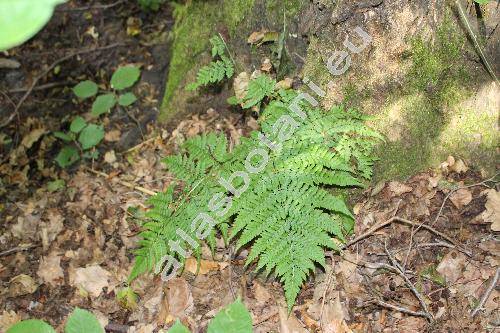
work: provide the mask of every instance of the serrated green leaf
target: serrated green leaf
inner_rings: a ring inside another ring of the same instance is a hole
[[[97,319],[94,314],[86,310],[78,308],[76,308],[73,312],[68,318],[67,322],[65,326],[65,333],[104,333],[104,330]]]
[[[85,120],[81,116],[77,116],[72,122],[70,125],[70,131],[74,133],[79,133],[87,124]]]
[[[96,95],[98,91],[98,87],[97,84],[92,81],[88,80],[78,83],[74,88],[73,86],[73,91],[77,97],[82,98],[80,99],[85,99]]]
[[[70,142],[74,139],[71,136],[63,132],[57,131],[55,132],[53,132],[53,134],[55,137],[60,139],[66,142]]]
[[[91,114],[96,117],[97,117],[107,112],[113,107],[114,107],[116,103],[116,99],[114,95],[110,93],[109,94],[101,95],[97,97],[92,106],[92,109]]]
[[[190,333],[190,332],[178,319],[175,324],[166,332],[168,333]]]
[[[120,90],[128,88],[134,85],[135,82],[139,79],[140,75],[140,68],[133,66],[125,66],[117,69],[113,75],[111,79],[111,86],[113,89]]]
[[[0,11],[1,15],[0,24],[0,51],[6,50],[10,48],[21,44],[33,36],[48,22],[52,15],[54,8],[57,4],[63,3],[66,0],[2,0],[0,3]]]
[[[58,179],[47,183],[47,190],[50,192],[55,192],[65,187],[65,181],[62,179]]]
[[[239,298],[235,302],[229,305],[220,311],[212,320],[209,324],[208,327],[207,333],[252,333],[252,320],[250,314]]]
[[[80,159],[79,153],[77,149],[71,146],[67,146],[61,149],[61,150],[55,159],[55,160],[58,164],[60,167],[65,168],[73,164]]]
[[[83,150],[89,149],[99,144],[104,137],[104,129],[102,125],[90,124],[82,130],[78,139],[81,145]]]
[[[136,102],[137,101],[137,97],[131,92],[129,92],[119,96],[118,103],[119,105],[124,106],[129,106]]]
[[[258,104],[266,97],[271,96],[274,91],[274,88],[276,84],[275,80],[272,79],[266,75],[262,75],[254,79],[249,82],[247,94],[244,99],[245,105],[244,103],[243,108],[250,108]]]
[[[226,100],[229,105],[236,105],[240,104],[240,102],[236,96],[232,96],[230,97]]]
[[[50,325],[43,321],[34,319],[22,321],[17,323],[8,329],[6,333],[57,333]]]

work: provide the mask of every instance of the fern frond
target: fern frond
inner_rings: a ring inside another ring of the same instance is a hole
[[[246,95],[243,100],[244,103],[243,108],[250,108],[258,104],[266,97],[271,96],[274,92],[274,88],[276,84],[275,80],[266,75],[261,75],[256,78],[250,81],[248,87],[248,91]]]

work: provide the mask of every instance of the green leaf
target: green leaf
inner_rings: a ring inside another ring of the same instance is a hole
[[[175,324],[166,332],[168,333],[190,333],[190,332],[178,319]]]
[[[129,92],[119,96],[118,103],[119,105],[124,106],[128,106],[133,104],[137,99],[137,98],[133,93]]]
[[[79,153],[77,149],[71,146],[67,146],[61,149],[61,150],[55,159],[55,160],[58,164],[60,167],[65,168],[73,164],[80,159]]]
[[[474,0],[475,2],[482,5],[486,4],[491,0]]]
[[[66,142],[70,142],[74,139],[71,136],[63,132],[57,131],[55,132],[53,132],[53,134],[55,137],[60,139]]]
[[[55,192],[65,187],[65,181],[62,179],[58,179],[47,183],[47,190],[50,192]]]
[[[82,98],[80,99],[85,99],[96,95],[98,91],[98,87],[97,84],[92,81],[88,80],[78,83],[73,89],[73,91],[77,97]]]
[[[1,15],[0,24],[0,51],[19,45],[31,38],[50,20],[55,6],[65,1],[63,0],[0,0],[0,11]]]
[[[104,137],[104,129],[102,125],[89,124],[88,126],[84,128],[79,137],[78,140],[82,146],[82,149],[85,150],[89,149],[99,144]]]
[[[232,96],[230,97],[226,100],[229,105],[236,105],[240,104],[240,102],[236,96]]]
[[[65,326],[65,333],[104,333],[104,330],[95,316],[91,312],[79,308],[75,308],[73,312],[68,318],[67,322]]]
[[[72,122],[70,125],[70,131],[74,133],[79,133],[87,124],[85,120],[82,117],[78,116],[72,121]]]
[[[91,151],[87,151],[82,155],[84,159],[98,159],[99,155],[99,151],[95,150]]]
[[[111,79],[111,86],[113,89],[120,90],[128,88],[134,85],[135,82],[139,79],[140,75],[140,68],[133,66],[125,66],[117,69],[113,75]]]
[[[108,112],[111,108],[115,106],[116,102],[116,98],[113,94],[109,93],[110,94],[101,95],[97,97],[92,106],[92,109],[91,114],[96,117],[97,117],[104,113]]]
[[[207,333],[252,333],[252,320],[250,314],[239,298],[235,302],[229,305],[220,311],[213,319],[208,326]]]
[[[43,321],[34,319],[29,319],[31,320],[27,320],[19,322],[8,329],[6,333],[57,333],[50,325]]]

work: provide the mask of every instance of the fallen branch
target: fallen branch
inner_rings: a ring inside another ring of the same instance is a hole
[[[497,284],[500,277],[500,268],[497,268],[496,273],[493,279],[488,287],[486,291],[483,295],[479,303],[476,307],[471,313],[471,317],[475,317],[480,310],[481,310],[488,299],[492,292],[496,287]]]
[[[157,194],[156,192],[150,190],[140,186],[138,186],[129,182],[118,179],[116,181],[120,184],[129,188],[139,191],[148,195],[153,196]],[[89,168],[85,168],[89,171],[95,174],[105,178],[110,179],[109,175],[103,172],[97,171],[93,169]]]
[[[19,252],[20,252],[36,247],[36,246],[32,244],[27,244],[29,245],[24,245],[18,246],[2,252],[0,252],[0,257],[6,256],[12,254]]]
[[[106,46],[88,49],[77,51],[63,57],[59,59],[54,62],[39,75],[35,77],[32,83],[16,105],[16,106],[12,114],[1,124],[0,123],[0,128],[7,126],[14,118],[18,113],[20,108],[29,96],[41,78],[42,78],[55,68],[59,64],[75,56],[87,53],[97,52],[107,50],[115,47],[125,45],[122,43],[115,43]]]

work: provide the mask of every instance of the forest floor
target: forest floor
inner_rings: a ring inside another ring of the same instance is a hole
[[[164,190],[172,180],[160,161],[187,138],[209,131],[223,132],[234,142],[259,126],[252,115],[211,109],[165,127],[155,122],[168,60],[167,33],[173,23],[168,8],[158,13],[143,14],[135,5],[121,1],[93,7],[84,1],[72,1],[60,9],[46,29],[30,42],[8,54],[20,66],[0,67],[0,231],[0,333],[21,319],[41,318],[61,330],[65,319],[74,307],[86,308],[96,314],[108,332],[155,332],[168,327],[179,317],[194,332],[203,332],[208,322],[223,306],[240,297],[251,312],[255,332],[492,332],[500,326],[500,293],[497,288],[500,271],[500,244],[497,239],[500,228],[500,198],[497,179],[485,177],[461,160],[450,157],[439,166],[403,181],[384,181],[367,188],[352,204],[356,218],[355,235],[340,254],[328,253],[327,270],[317,269],[316,274],[304,284],[296,305],[288,316],[281,287],[271,276],[267,279],[243,268],[247,250],[234,253],[219,240],[215,256],[205,247],[198,273],[196,260],[188,259],[183,275],[166,283],[156,276],[146,275],[134,281],[131,287],[138,296],[118,299],[117,294],[124,288],[133,263],[133,250],[137,247],[140,218],[149,206],[145,203],[150,193]],[[105,117],[106,139],[97,147],[103,157],[81,162],[67,169],[60,169],[53,161],[62,144],[50,133],[66,129],[73,116],[87,114],[90,105],[77,102],[70,88],[85,78],[106,83],[116,66],[138,63],[143,69],[141,81],[134,89],[140,100],[127,112],[120,110]]]

